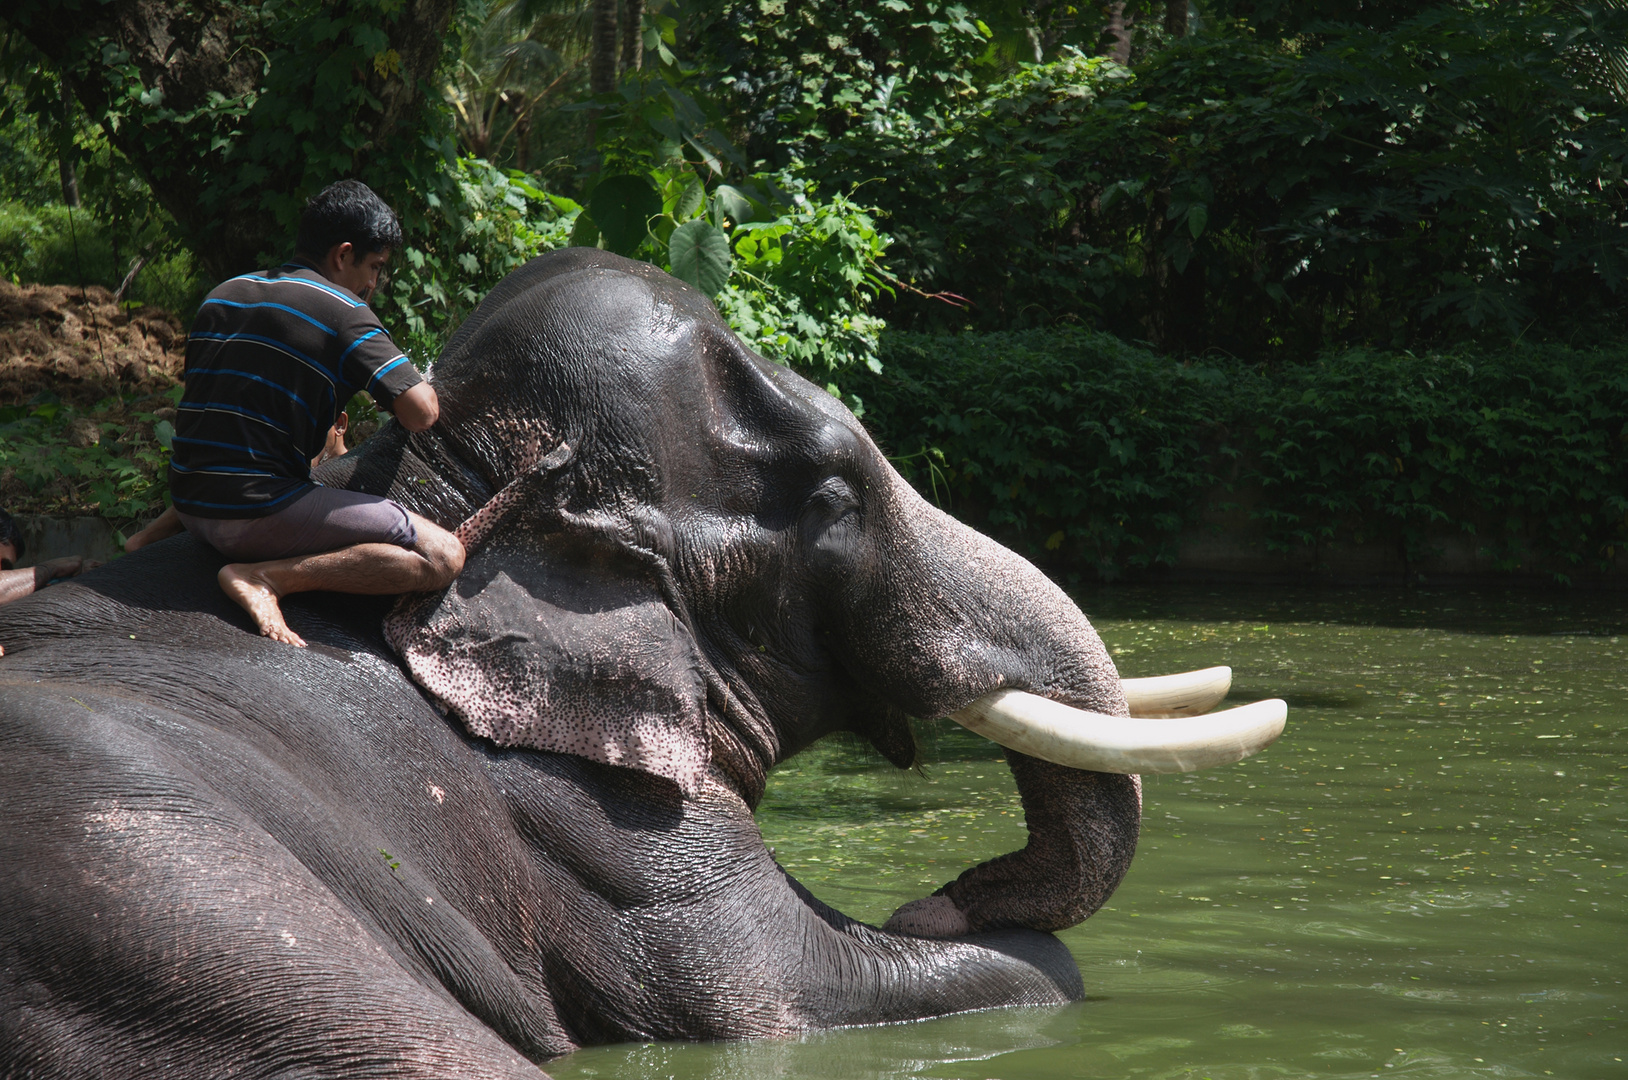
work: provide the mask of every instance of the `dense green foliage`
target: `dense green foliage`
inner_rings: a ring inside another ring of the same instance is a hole
[[[20,487],[22,492],[10,491],[8,510],[68,514],[93,512],[124,528],[157,515],[166,505],[168,456],[174,429],[170,419],[160,417],[158,409],[167,408],[166,417],[173,417],[173,405],[181,393],[178,387],[168,394],[134,401],[109,398],[86,410],[77,409],[46,394],[27,405],[0,407],[0,465],[8,488]]]
[[[1203,0],[1184,38],[1161,0],[1085,8],[1034,2],[697,0],[647,4],[641,43],[589,97],[586,5],[579,0],[369,0],[351,5],[202,1],[231,40],[217,93],[96,18],[122,0],[87,9],[78,37],[43,34],[55,8],[27,0],[8,19],[0,119],[0,270],[11,277],[116,285],[141,257],[140,299],[196,293],[228,266],[285,255],[302,199],[341,174],[366,179],[400,210],[409,236],[376,303],[390,330],[422,364],[497,280],[539,251],[586,243],[652,262],[705,291],[750,346],[843,394],[932,498],[1044,559],[1111,575],[1168,563],[1204,508],[1249,516],[1276,549],[1380,539],[1415,559],[1446,533],[1469,535],[1503,567],[1597,568],[1628,541],[1622,336],[1628,272],[1628,3],[1458,0],[1425,7],[1392,0]],[[46,483],[49,460],[79,501],[119,513],[162,496],[162,480],[95,457],[118,481],[90,500],[75,471],[102,451],[63,443],[66,415],[8,415],[0,446]],[[77,168],[86,206],[70,218],[57,203],[61,159]],[[1128,19],[1129,66],[1110,61],[1102,33],[1113,11]],[[19,26],[52,58],[18,63]],[[956,337],[886,332],[894,327],[978,332]],[[79,107],[64,103],[58,78],[77,88]],[[115,456],[134,441],[108,428]]]
[[[68,121],[52,88],[65,81],[86,126],[111,143],[150,187],[150,198],[169,210],[179,236],[217,279],[284,254],[306,197],[339,176],[357,176],[400,203],[408,227],[420,226],[426,197],[450,190],[444,165],[452,157],[451,118],[425,78],[456,50],[459,35],[445,33],[456,0],[364,0],[339,6],[308,0],[238,3],[202,0],[181,10],[167,5],[51,3],[21,0],[6,11],[8,38],[25,37],[38,51],[28,97],[29,110],[58,130]]]
[[[714,295],[724,317],[752,348],[825,384],[839,385],[844,371],[856,365],[876,366],[881,321],[865,311],[873,295],[887,287],[874,271],[888,241],[865,208],[842,196],[822,200],[793,176],[757,177],[741,186],[716,184],[710,192],[688,166],[672,165],[646,174],[618,173],[597,185],[592,192],[621,191],[620,198],[590,200],[600,216],[628,234],[623,253],[648,259]],[[456,166],[456,198],[435,204],[429,212],[435,227],[411,239],[400,256],[381,305],[414,358],[425,363],[487,291],[513,269],[537,253],[598,239],[600,228],[576,201],[541,190],[525,173],[498,170],[482,161],[461,159]],[[642,191],[650,203],[633,206]],[[696,247],[681,251],[686,235]]]
[[[691,28],[693,47],[717,95],[747,134],[746,146],[751,156],[785,164],[795,159],[815,160],[854,129],[887,125],[895,115],[946,117],[973,91],[990,52],[993,30],[965,4],[942,0],[906,4],[789,3],[784,0],[723,0],[702,6],[698,24]],[[992,18],[1005,14],[997,4],[981,5]]]
[[[420,367],[432,360],[455,328],[505,275],[539,252],[567,246],[578,207],[574,202],[547,195],[523,173],[499,170],[480,160],[464,158],[453,163],[443,193],[428,193],[420,213],[421,226],[409,232],[403,250],[393,256],[389,279],[374,306],[402,346]]]
[[[34,207],[48,205],[61,197],[55,138],[41,118],[29,109],[30,97],[28,91],[29,65],[0,43],[0,65],[8,76],[0,86],[0,199],[6,203]]]
[[[156,203],[146,183],[124,157],[111,146],[100,126],[89,124],[80,109],[65,110],[58,80],[36,63],[29,64],[16,38],[0,40],[0,68],[12,76],[0,83],[0,274],[17,283],[100,285],[115,291],[125,284],[124,299],[178,311],[187,310],[201,296],[202,284],[194,256],[180,240],[173,219]],[[64,205],[59,162],[64,156],[71,164],[81,205],[75,211]]]
[[[752,296],[762,311],[738,319],[814,370],[874,359],[873,344],[830,350],[831,334],[808,338],[811,320],[948,329],[1084,324],[1190,356],[1214,348],[1252,357],[1308,357],[1333,344],[1426,349],[1465,339],[1603,341],[1620,332],[1628,259],[1628,111],[1616,75],[1628,6],[1539,0],[1495,5],[1463,0],[1414,12],[1387,0],[1201,4],[1196,35],[1171,43],[1158,30],[1163,4],[1128,3],[1137,41],[1131,70],[1095,56],[1097,17],[1024,3],[783,4],[720,0],[650,6],[643,37],[647,63],[624,71],[619,85],[548,120],[537,104],[581,76],[580,3],[464,5],[441,58],[445,94],[392,105],[404,8],[395,0],[332,9],[307,2],[238,7],[233,32],[265,53],[252,88],[181,110],[153,88],[147,70],[109,45],[68,73],[100,94],[75,143],[115,140],[161,190],[190,185],[215,244],[259,220],[263,257],[282,254],[302,197],[335,174],[361,175],[401,209],[416,253],[393,298],[393,330],[434,337],[505,270],[528,236],[494,220],[491,185],[453,155],[452,112],[469,142],[478,98],[494,151],[524,162],[519,146],[534,128],[593,142],[527,150],[577,169],[514,181],[499,203],[527,184],[588,208],[575,235],[714,283],[727,252],[731,311]],[[805,311],[745,277],[739,242],[705,230],[776,220],[786,209],[772,178],[788,170],[820,202],[838,195],[879,209],[861,290],[840,311]],[[25,95],[47,140],[55,101],[47,79]],[[644,212],[609,197],[626,176],[652,193]],[[13,153],[38,188],[48,153]],[[395,109],[390,137],[370,140],[367,119]],[[881,253],[909,287],[882,291]],[[705,199],[674,212],[692,177]],[[667,248],[677,227],[686,226],[676,264]]]
[[[0,206],[0,267],[14,283],[100,285],[116,291],[133,268],[136,272],[122,298],[133,304],[150,304],[171,311],[190,313],[201,296],[202,280],[190,251],[173,241],[160,225],[151,223],[133,235],[99,215],[57,206],[32,208],[14,203]]]
[[[878,339],[885,323],[868,311],[872,297],[890,290],[876,270],[890,239],[878,229],[870,210],[839,194],[822,201],[789,177],[781,184],[795,192],[775,216],[767,220],[742,222],[732,232],[735,271],[716,300],[721,313],[747,344],[766,357],[784,363],[836,391],[839,384],[848,391],[845,371],[859,366],[880,371]],[[850,405],[863,412],[862,401],[846,393]]]
[[[1483,354],[1332,353],[1313,362],[1272,371],[1223,358],[1185,364],[1086,330],[951,335],[894,333],[884,336],[884,372],[853,381],[868,403],[868,426],[924,492],[963,518],[1054,564],[1093,567],[1104,577],[1173,562],[1181,535],[1199,527],[1205,509],[1246,511],[1273,549],[1381,541],[1415,561],[1444,533],[1469,534],[1500,568],[1600,569],[1628,543],[1628,352],[1530,348]]]
[[[1421,5],[1415,0],[1214,0],[1206,6],[1215,18],[1242,20],[1263,34],[1276,38],[1293,38],[1330,30],[1342,24],[1360,26],[1375,30],[1387,29],[1417,14]]]
[[[893,265],[920,285],[972,298],[969,314],[902,298],[889,317],[912,324],[1003,328],[1077,321],[1188,354],[1216,346],[1241,355],[1309,355],[1334,342],[1406,347],[1477,338],[1601,339],[1619,331],[1628,266],[1628,109],[1589,73],[1582,32],[1571,17],[1509,5],[1487,9],[1434,8],[1385,34],[1347,28],[1310,52],[1298,53],[1233,32],[1162,51],[1132,72],[1097,58],[1073,57],[1022,69],[936,131],[919,124],[851,134],[852,154],[816,164],[833,181],[860,179],[863,169],[888,177],[875,196],[898,239]]]

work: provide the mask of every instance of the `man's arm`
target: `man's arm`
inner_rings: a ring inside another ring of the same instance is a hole
[[[33,567],[0,572],[0,605],[28,596],[54,579],[76,576],[85,567],[84,560],[79,555],[46,561]]]
[[[438,398],[432,386],[426,382],[419,382],[396,397],[389,408],[399,423],[410,432],[424,431],[434,425],[439,415]]]

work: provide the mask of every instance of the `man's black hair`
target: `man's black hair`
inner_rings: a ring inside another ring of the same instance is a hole
[[[4,510],[0,510],[0,544],[9,544],[14,548],[18,561],[22,558],[25,548],[23,537],[20,528],[10,514]]]
[[[398,248],[403,244],[403,235],[394,211],[368,187],[360,181],[347,179],[331,184],[309,200],[302,215],[296,242],[297,253],[321,261],[335,245],[348,242],[354,246],[358,260],[362,254]]]

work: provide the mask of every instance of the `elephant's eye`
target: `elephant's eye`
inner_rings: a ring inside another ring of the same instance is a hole
[[[810,496],[804,522],[818,534],[827,533],[836,527],[858,524],[861,506],[854,489],[845,481],[837,476],[825,480]]]

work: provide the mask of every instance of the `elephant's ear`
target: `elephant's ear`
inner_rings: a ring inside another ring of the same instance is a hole
[[[405,597],[386,621],[385,636],[405,660],[413,678],[461,719],[471,733],[506,747],[524,747],[575,755],[599,762],[641,770],[674,781],[688,796],[697,793],[711,761],[705,716],[706,686],[695,641],[667,605],[650,569],[633,557],[566,534],[541,534],[533,528],[504,528],[471,555],[460,577],[443,593]]]

